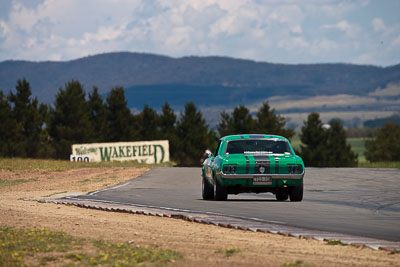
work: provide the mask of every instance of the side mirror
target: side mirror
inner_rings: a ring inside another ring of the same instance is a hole
[[[205,151],[206,157],[207,158],[209,158],[213,156],[212,152],[208,150]]]

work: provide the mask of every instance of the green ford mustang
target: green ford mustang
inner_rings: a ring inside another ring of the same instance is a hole
[[[226,136],[220,139],[215,150],[214,154],[210,154],[208,158],[204,161],[202,169],[202,199],[226,200],[228,194],[236,194],[248,192],[258,193],[269,192],[275,194],[277,200],[282,201],[287,200],[289,197],[291,201],[301,201],[303,198],[303,179],[305,171],[303,160],[295,154],[289,142],[286,138],[274,135],[255,134],[243,135],[236,135]]]

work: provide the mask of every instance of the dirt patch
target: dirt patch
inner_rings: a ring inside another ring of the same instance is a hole
[[[70,206],[22,200],[26,198],[39,197],[67,191],[93,191],[125,181],[138,176],[149,169],[143,168],[120,167],[122,168],[88,168],[63,171],[18,171],[0,170],[0,224],[18,228],[46,228],[56,231],[64,231],[74,236],[92,239],[102,239],[114,242],[128,242],[138,245],[151,245],[163,248],[176,250],[183,255],[185,259],[171,264],[182,266],[280,266],[298,261],[315,266],[400,266],[400,254],[391,254],[385,251],[375,251],[368,248],[360,248],[340,245],[332,246],[320,241],[301,239],[270,234],[256,233],[188,222],[176,219],[84,209]]]

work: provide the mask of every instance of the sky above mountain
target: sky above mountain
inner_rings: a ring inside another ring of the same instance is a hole
[[[0,61],[12,59],[40,61],[49,60],[69,60],[100,53],[121,51],[155,53],[178,57],[193,55],[200,56],[217,55],[271,62],[295,64],[302,63],[349,63],[387,66],[400,63],[400,0],[362,0],[358,1],[318,0],[158,0],[0,0]]]

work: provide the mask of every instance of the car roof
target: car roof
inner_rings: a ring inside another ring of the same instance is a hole
[[[243,139],[276,139],[283,140],[287,141],[288,140],[284,137],[278,135],[264,134],[242,134],[238,135],[231,135],[225,136],[220,138],[221,141],[225,141]]]

